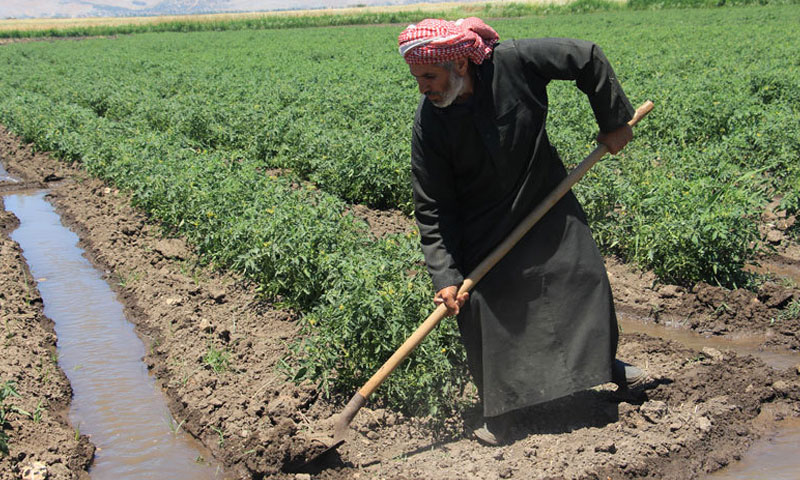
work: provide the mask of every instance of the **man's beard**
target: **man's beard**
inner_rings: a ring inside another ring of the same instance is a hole
[[[441,92],[432,92],[441,97],[441,100],[437,101],[430,99],[430,93],[428,98],[433,104],[435,106],[439,108],[445,108],[451,105],[463,91],[465,81],[464,77],[459,75],[455,72],[451,72],[448,81],[447,91]]]

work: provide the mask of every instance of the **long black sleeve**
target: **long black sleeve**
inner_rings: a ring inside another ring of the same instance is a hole
[[[574,80],[579,89],[587,95],[601,132],[610,132],[623,125],[632,118],[634,110],[622,89],[612,67],[599,46],[591,42],[580,40],[560,38],[518,39],[516,44],[525,73],[529,78],[538,77],[536,81],[563,80]]]
[[[434,147],[430,142],[426,142],[425,134],[415,124],[412,141],[412,182],[415,206],[415,217],[420,233],[422,250],[436,291],[448,286],[460,284],[463,280],[463,274],[459,267],[457,258],[460,251],[461,233],[457,211],[457,201],[454,186],[454,180],[450,165]]]

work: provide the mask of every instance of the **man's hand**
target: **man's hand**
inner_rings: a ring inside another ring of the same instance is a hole
[[[633,129],[628,125],[626,124],[611,132],[605,133],[600,133],[597,137],[597,141],[607,146],[610,153],[612,154],[616,154],[623,149],[628,142],[633,138]]]
[[[447,316],[458,315],[461,306],[466,302],[469,297],[469,293],[465,292],[457,296],[458,290],[457,286],[453,285],[453,286],[446,287],[437,292],[434,298],[434,302],[436,305],[445,304],[448,310],[447,312]]]

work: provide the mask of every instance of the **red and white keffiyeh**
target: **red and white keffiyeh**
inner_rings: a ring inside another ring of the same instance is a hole
[[[399,51],[408,64],[435,64],[449,61],[466,56],[475,64],[481,64],[485,58],[490,57],[494,46],[498,41],[499,37],[495,30],[490,27],[477,17],[471,17],[453,22],[439,19],[426,19],[414,25],[409,25],[398,37]]]

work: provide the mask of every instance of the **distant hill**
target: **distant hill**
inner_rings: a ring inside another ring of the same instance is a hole
[[[174,15],[263,11],[306,9],[419,3],[419,0],[401,0],[397,1],[385,0],[1,0],[0,5],[0,18],[35,18],[116,17]],[[426,0],[430,3],[436,3],[436,0]]]

